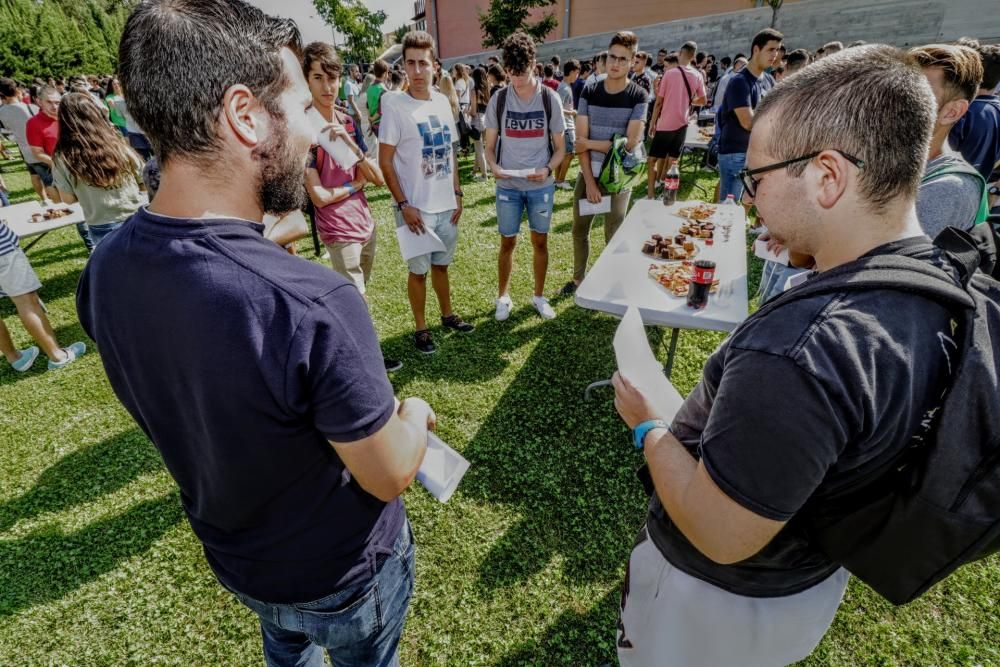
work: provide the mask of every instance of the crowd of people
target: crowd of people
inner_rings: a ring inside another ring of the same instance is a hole
[[[571,295],[586,275],[594,217],[580,208],[610,198],[603,234],[608,241],[626,217],[632,192],[608,190],[599,176],[615,150],[647,161],[649,198],[682,154],[687,127],[699,110],[715,114],[720,197],[753,205],[771,248],[788,247],[791,264],[766,266],[761,298],[773,299],[796,271],[818,274],[866,256],[904,253],[942,264],[926,237],[983,224],[998,195],[1000,48],[971,40],[899,50],[888,46],[830,42],[814,53],[785,47],[785,36],[771,28],[748,37],[748,53],[717,59],[690,41],[652,56],[625,30],[589,62],[556,57],[538,64],[535,41],[516,31],[485,64],[443,68],[427,32],[406,34],[400,64],[344,65],[332,44],[302,44],[295,23],[267,16],[240,0],[158,1],[138,5],[124,29],[117,77],[38,81],[28,88],[0,78],[0,121],[18,144],[41,202],[80,203],[87,221],[77,227],[90,255],[78,287],[77,309],[117,396],[158,449],[179,486],[189,520],[220,583],[259,616],[268,664],[320,665],[327,650],[335,664],[398,665],[397,650],[414,584],[414,539],[400,495],[415,478],[437,415],[419,398],[396,399],[387,375],[402,362],[384,358],[369,312],[377,224],[365,191],[388,188],[398,230],[437,237],[438,249],[406,260],[416,350],[429,355],[437,350],[426,312],[428,273],[444,329],[474,331],[453,307],[449,278],[464,209],[458,155],[471,153],[474,180],[494,179],[498,237],[495,319],[509,318],[514,250],[525,218],[532,248],[534,309],[543,320],[557,316],[545,294],[555,189],[573,190],[573,271],[558,292]],[[779,665],[807,657],[825,634],[840,603],[849,574],[811,543],[799,511],[895,456],[924,414],[948,358],[949,315],[943,307],[911,294],[873,290],[813,297],[767,314],[723,343],[671,424],[628,379],[615,374],[616,406],[646,457],[654,493],[627,570],[616,633],[622,665]],[[41,285],[9,229],[0,226],[0,285],[55,369],[84,353],[84,343],[59,348],[37,295]],[[308,232],[270,232],[303,209],[311,217],[333,269],[295,257],[283,247]],[[756,397],[761,386],[782,387],[791,421],[777,414],[761,418]],[[0,325],[0,348],[16,371],[28,370],[40,350],[17,350]],[[580,165],[575,183],[566,182],[574,157]]]

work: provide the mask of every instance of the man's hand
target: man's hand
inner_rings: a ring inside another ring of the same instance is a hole
[[[648,138],[653,139],[656,133],[655,126],[654,124],[651,124],[647,132]]]
[[[418,426],[425,426],[428,430],[433,431],[436,427],[436,415],[431,407],[422,399],[414,397],[410,397],[401,402],[397,398],[397,414],[401,420],[411,423]]]
[[[602,195],[596,181],[586,183],[586,193],[588,202],[592,204],[596,204],[601,203]]]
[[[767,249],[775,254],[779,254],[784,248],[782,244],[772,238],[769,232],[763,232],[758,238],[758,240],[765,241]]]
[[[451,218],[451,224],[457,225],[462,214],[463,210],[462,199],[457,197],[457,207],[454,212]]]
[[[542,182],[546,180],[551,173],[551,169],[547,166],[535,169],[534,173],[527,177],[527,180],[535,182]]]
[[[411,231],[417,234],[422,234],[426,231],[418,209],[412,206],[406,206],[402,211],[402,216],[404,221]]]
[[[495,179],[500,180],[511,178],[503,173],[498,163],[494,163],[490,165],[491,171]]]
[[[583,138],[577,138],[574,145],[574,152],[578,154],[588,151],[590,148],[591,143],[589,139]]]
[[[356,144],[351,133],[349,133],[344,125],[336,122],[332,122],[325,126],[322,132],[328,132],[331,141],[338,140],[344,141],[356,155],[360,155],[363,159],[364,154]]]
[[[646,421],[661,418],[656,412],[654,407],[641,391],[629,382],[626,378],[616,371],[612,378],[612,383],[615,390],[615,407],[619,414],[630,429],[634,429],[637,425]]]

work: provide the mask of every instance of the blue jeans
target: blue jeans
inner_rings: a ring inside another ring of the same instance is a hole
[[[554,202],[554,183],[541,188],[532,190],[522,190],[500,187],[496,187],[498,230],[503,237],[515,237],[519,233],[523,216],[527,215],[530,231],[545,235],[549,232]]]
[[[9,198],[6,192],[0,189],[0,204],[4,207],[10,206]]]
[[[384,556],[379,569],[373,578],[358,586],[337,591],[326,597],[312,602],[292,604],[273,604],[259,601],[237,592],[233,592],[240,601],[259,615],[265,657],[269,667],[324,667],[323,652],[325,648],[333,667],[351,667],[363,665],[373,667],[399,667],[398,647],[414,585],[414,548],[410,523],[406,521],[394,545],[392,553]]]
[[[719,166],[720,178],[719,201],[725,202],[728,194],[733,194],[738,204],[742,198],[743,190],[742,182],[739,177],[739,172],[745,167],[746,153],[719,154]]]
[[[107,224],[88,226],[91,239],[95,248],[99,245],[102,240],[110,234],[124,225],[124,221],[120,222],[108,223]]]
[[[433,230],[445,246],[445,250],[423,255],[416,256],[407,261],[409,272],[418,275],[425,275],[431,270],[431,266],[449,266],[453,261],[458,239],[458,225],[452,224],[451,219],[455,210],[450,210],[438,213],[419,212],[425,228]],[[396,210],[395,215],[397,228],[406,224],[400,212]]]
[[[759,292],[761,306],[784,292],[786,283],[789,278],[795,275],[808,272],[810,270],[783,265],[769,260],[766,262],[762,273]]]
[[[82,222],[76,224],[77,232],[84,243],[88,252],[92,252],[96,244],[91,235],[90,229],[87,224]]]

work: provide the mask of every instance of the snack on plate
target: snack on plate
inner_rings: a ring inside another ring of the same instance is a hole
[[[655,259],[668,260],[686,260],[694,257],[698,252],[698,247],[687,236],[679,235],[673,238],[664,238],[660,235],[654,234],[651,239],[644,242],[641,249],[642,253]]]
[[[693,273],[693,269],[690,262],[672,263],[663,265],[651,264],[648,270],[648,276],[664,288],[670,291],[673,296],[683,298],[687,296],[690,282]],[[719,279],[714,280],[710,289],[710,293],[715,293],[719,286]]]
[[[699,204],[695,206],[689,206],[681,208],[677,213],[680,217],[702,222],[707,221],[710,217],[716,213],[717,207],[712,205],[704,204]]]
[[[52,220],[68,216],[72,213],[71,209],[67,208],[54,208],[50,209],[47,209],[43,214],[44,219],[48,220]]]

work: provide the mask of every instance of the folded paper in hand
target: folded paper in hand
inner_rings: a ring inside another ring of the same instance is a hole
[[[592,204],[585,198],[579,200],[579,212],[581,216],[590,215],[594,215],[611,212],[611,200],[610,196],[603,196],[598,204]]]
[[[762,259],[787,266],[789,262],[789,252],[787,248],[783,248],[780,253],[774,253],[767,248],[768,241],[757,239],[754,244],[754,251],[756,256]]]
[[[535,174],[536,170],[534,169],[505,169],[501,168],[500,173],[505,176],[511,178],[527,178]]]
[[[315,108],[310,108],[309,113],[309,118],[316,132],[315,142],[330,156],[337,165],[346,170],[354,166],[360,159],[346,142],[331,135],[330,125]]]
[[[660,365],[650,347],[639,311],[635,306],[629,306],[616,332],[613,342],[619,373],[643,393],[656,409],[657,417],[671,423],[684,400],[676,389],[664,374]]]
[[[417,473],[416,478],[433,496],[443,503],[449,500],[469,467],[470,463],[456,451],[444,443],[434,433],[428,433],[427,447],[423,461]]]
[[[423,234],[418,234],[412,231],[407,225],[403,224],[395,229],[403,260],[407,261],[415,257],[436,252],[442,252],[446,250],[445,245],[433,231],[425,227]]]

